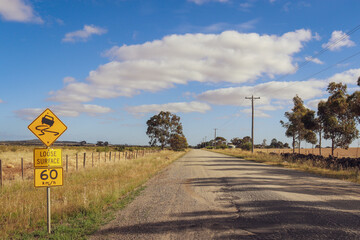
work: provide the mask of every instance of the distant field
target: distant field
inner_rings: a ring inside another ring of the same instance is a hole
[[[334,156],[339,157],[348,157],[355,158],[360,157],[360,148],[354,148],[344,149],[336,148],[334,152]],[[292,153],[293,149],[254,149],[254,151],[259,152],[263,152],[268,153],[272,152],[277,153]],[[300,149],[300,153],[303,154],[312,154],[319,155],[319,151],[318,147],[313,149]],[[331,148],[322,148],[321,151],[322,151],[322,155],[326,157],[330,155],[331,155]],[[296,148],[295,153],[299,153],[299,152],[298,148],[297,150]]]

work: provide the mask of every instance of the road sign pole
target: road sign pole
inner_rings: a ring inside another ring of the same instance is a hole
[[[50,187],[47,187],[47,229],[49,234],[51,234],[51,205],[50,198],[51,200],[50,195]]]
[[[51,234],[51,198],[50,187],[47,187],[47,229],[49,234]],[[50,148],[48,145],[47,150],[51,149]]]
[[[37,117],[27,128],[42,141],[47,147],[47,149],[34,149],[34,187],[46,187],[47,193],[47,226],[48,234],[51,234],[51,203],[50,186],[63,186],[63,174],[61,150],[57,149],[50,149],[50,147],[60,136],[67,128],[50,109],[47,109]],[[66,170],[68,170],[67,166],[68,160],[66,155]],[[58,166],[58,169],[53,167]]]

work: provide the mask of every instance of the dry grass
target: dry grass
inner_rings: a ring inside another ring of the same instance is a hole
[[[136,159],[115,161],[92,168],[92,167],[71,172],[65,174],[64,179],[64,186],[51,188],[52,208],[52,216],[55,225],[66,224],[69,217],[79,212],[91,211],[93,209],[106,209],[108,205],[140,186],[156,173],[185,153],[183,152],[161,151],[163,152],[153,154]],[[46,188],[35,189],[33,185],[33,179],[23,180],[17,179],[12,181],[7,181],[0,192],[0,239],[6,239],[17,235],[35,230],[44,227],[46,218]],[[22,156],[26,154],[32,155],[32,150],[26,150],[16,156]]]
[[[341,158],[341,157],[345,157],[356,158],[360,157],[360,148],[356,148],[342,149],[338,148],[334,150],[334,156]],[[261,152],[268,153],[272,152],[277,153],[291,153],[294,151],[291,149],[254,149],[255,152]],[[319,149],[313,148],[309,148],[311,149],[300,149],[300,153],[303,154],[310,154],[319,155]],[[331,153],[331,148],[322,148],[321,150],[322,154],[325,158],[332,154]],[[295,149],[295,153],[299,153],[299,149]]]
[[[360,183],[359,169],[354,168],[348,169],[342,169],[338,170],[330,169],[325,168],[325,166],[319,165],[310,160],[306,161],[294,161],[290,162],[284,159],[279,155],[271,155],[263,151],[255,151],[253,154],[249,151],[244,151],[240,149],[219,149],[215,150],[211,150],[216,152],[253,161],[264,163],[266,164],[279,166],[309,172],[323,176],[344,180],[357,183]],[[270,153],[275,151],[269,151]]]
[[[17,180],[22,179],[21,163],[21,159],[23,159],[24,169],[24,179],[33,179],[33,151],[34,147],[30,146],[0,146],[0,160],[2,160],[3,172],[3,180]],[[125,152],[117,152],[113,149],[109,148],[106,152],[102,151],[98,152],[96,151],[103,150],[103,148],[89,147],[53,147],[56,148],[62,149],[62,156],[64,171],[66,167],[66,154],[68,157],[68,171],[76,171],[76,153],[78,156],[78,169],[83,168],[84,154],[86,152],[86,166],[89,167],[94,163],[94,166],[100,166],[104,164],[112,161],[119,161],[119,153],[121,158],[125,158]],[[109,158],[110,151],[112,151],[111,160]]]

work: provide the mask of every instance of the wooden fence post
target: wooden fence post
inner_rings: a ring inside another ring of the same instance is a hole
[[[78,153],[76,153],[76,170],[78,170]]]
[[[111,152],[110,150],[109,157],[109,162],[111,162]]]
[[[86,165],[86,153],[84,153],[83,167],[84,169]]]
[[[106,162],[106,157],[107,155],[105,151],[105,153],[105,164]]]
[[[98,163],[100,166],[101,160],[101,152],[99,152],[98,161],[100,162]]]
[[[93,155],[94,155],[92,151],[92,166],[93,168],[94,166],[94,156]]]
[[[23,158],[21,158],[21,164],[22,176],[22,180],[24,180],[24,169]]]
[[[3,181],[2,166],[2,161],[0,158],[0,186],[2,189]]]

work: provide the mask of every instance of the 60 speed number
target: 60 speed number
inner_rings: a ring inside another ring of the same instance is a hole
[[[35,169],[34,170],[34,186],[37,187],[45,187],[58,186],[62,186],[63,184],[63,168],[55,168],[43,169],[37,168]]]

